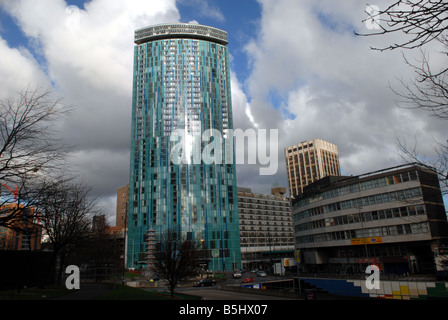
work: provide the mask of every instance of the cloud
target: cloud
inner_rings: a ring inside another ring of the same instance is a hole
[[[310,139],[319,138],[338,144],[342,171],[346,174],[358,174],[404,163],[398,152],[396,142],[397,136],[411,140],[418,136],[419,145],[425,152],[433,152],[435,136],[440,142],[446,132],[441,121],[430,117],[426,113],[396,108],[395,97],[389,87],[398,85],[397,78],[412,79],[412,70],[406,67],[400,52],[380,52],[371,50],[369,46],[382,46],[392,40],[385,37],[355,37],[353,30],[368,32],[363,22],[365,4],[354,1],[347,2],[295,0],[260,0],[262,11],[258,34],[245,47],[250,63],[251,74],[246,81],[252,116],[261,128],[278,128],[280,132],[279,154],[283,154],[283,148]],[[284,179],[279,183],[286,186],[286,177],[279,167],[279,176]],[[412,57],[420,52],[405,52]],[[384,6],[384,1],[378,1],[378,7]],[[393,35],[394,41],[401,35]],[[436,64],[439,57],[434,57]]]
[[[30,81],[39,83],[44,87],[48,86],[48,79],[28,50],[24,48],[10,48],[5,40],[0,37],[0,99],[8,97],[11,93],[15,93],[30,85]]]
[[[233,116],[234,128],[279,129],[278,170],[276,176],[260,176],[258,165],[237,165],[238,184],[249,187],[258,192],[268,192],[272,184],[287,185],[283,148],[308,139],[320,138],[338,144],[343,174],[358,174],[403,163],[396,149],[396,137],[403,137],[411,145],[416,138],[421,153],[433,153],[434,140],[445,141],[446,123],[430,117],[424,112],[400,109],[395,106],[395,98],[388,86],[397,86],[397,78],[412,79],[412,70],[405,66],[400,52],[379,52],[370,50],[370,46],[377,46],[398,41],[401,35],[386,37],[356,37],[353,30],[367,31],[363,22],[365,5],[356,0],[336,2],[329,0],[259,0],[262,10],[255,35],[248,40],[244,50],[249,62],[248,78],[242,79],[236,68],[231,71]],[[181,21],[175,0],[150,1],[146,0],[93,0],[86,3],[84,8],[69,6],[62,0],[26,0],[0,1],[0,6],[13,17],[29,41],[28,48],[10,48],[5,40],[0,38],[0,98],[34,83],[54,86],[74,110],[73,115],[59,126],[67,142],[76,146],[71,160],[82,177],[92,185],[94,195],[101,196],[106,205],[115,197],[117,187],[127,184],[128,176],[132,91],[133,38],[135,29],[151,24]],[[222,23],[228,21],[214,1],[196,0],[192,2],[179,1],[185,6],[196,5],[197,10],[194,19],[204,17],[213,18]],[[379,0],[375,2],[381,9],[386,4],[386,0]],[[433,55],[434,63],[438,63],[439,56]],[[407,53],[411,59],[416,52]],[[116,215],[114,209],[107,214]]]
[[[31,84],[52,85],[64,99],[64,103],[71,106],[74,111],[71,117],[59,125],[63,137],[68,143],[77,147],[71,157],[71,163],[80,176],[91,185],[93,195],[108,198],[115,196],[117,187],[127,184],[129,173],[129,155],[132,100],[133,42],[134,30],[147,25],[169,22],[178,22],[180,17],[174,0],[153,1],[141,0],[125,1],[92,0],[86,3],[84,9],[74,6],[68,6],[64,0],[19,0],[0,3],[2,7],[13,17],[29,41],[29,49],[10,49],[4,40],[0,40],[0,97]],[[111,216],[116,214],[112,209],[106,213]]]
[[[221,11],[216,3],[212,0],[178,0],[178,3],[187,6],[194,8],[196,17],[204,17],[213,19],[219,22],[223,22],[226,20],[224,15]]]
[[[251,107],[250,106],[246,94],[243,89],[242,85],[238,79],[235,71],[231,71],[231,86],[232,102],[233,124],[234,128],[239,128],[244,130],[255,127],[255,123],[253,122],[253,118],[251,118],[250,111],[248,115],[247,109]]]

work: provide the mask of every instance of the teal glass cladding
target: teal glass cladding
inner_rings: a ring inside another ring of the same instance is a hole
[[[129,199],[128,233],[127,246],[127,266],[135,268],[144,267],[146,246],[145,239],[148,230],[152,227],[158,236],[172,230],[183,236],[182,240],[193,240],[198,247],[204,250],[204,260],[210,270],[230,270],[241,267],[235,162],[233,146],[227,138],[228,131],[233,129],[228,50],[223,42],[190,34],[186,37],[168,34],[136,42],[134,51],[133,96]],[[213,141],[220,144],[214,150],[222,150],[222,157],[212,163],[203,159],[193,161],[194,155],[200,154]],[[184,130],[183,161],[174,161],[173,152],[180,141],[177,130]],[[219,140],[207,139],[203,132],[214,128],[223,137]]]

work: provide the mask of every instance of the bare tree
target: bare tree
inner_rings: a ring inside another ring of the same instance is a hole
[[[40,218],[44,230],[53,251],[54,263],[59,260],[59,267],[55,270],[59,270],[57,279],[61,280],[66,260],[76,247],[84,244],[89,238],[91,234],[91,224],[92,218],[96,213],[96,202],[88,197],[90,191],[83,183],[76,183],[69,181],[51,181],[43,184],[43,191],[39,193],[41,197],[38,202],[38,206],[36,210]]]
[[[160,241],[156,244],[156,248],[154,254],[154,272],[158,274],[161,279],[167,280],[171,295],[174,295],[175,289],[180,282],[195,274],[196,265],[200,256],[199,252],[195,247],[194,242],[186,240],[182,241],[179,236],[175,231],[169,230],[168,232],[162,235]]]
[[[106,277],[116,276],[118,271],[123,269],[123,264],[120,257],[123,249],[121,243],[117,237],[111,232],[107,223],[105,215],[95,215],[93,218],[92,228],[90,230],[89,234],[84,237],[85,239],[81,242],[72,250],[70,255],[67,260],[67,265],[72,264],[82,267],[84,277],[91,277],[91,279],[100,280],[106,279]]]
[[[435,155],[431,157],[424,156],[418,152],[417,147],[417,143],[415,140],[413,145],[409,146],[407,142],[403,138],[397,137],[396,138],[398,149],[402,158],[406,161],[410,163],[416,163],[421,166],[425,167],[433,171],[437,174],[439,181],[442,194],[447,195],[448,193],[448,171],[447,173],[448,165],[448,140],[446,145],[439,142],[435,142]]]
[[[32,202],[30,198],[31,186],[34,179],[49,174],[51,171],[62,168],[63,160],[70,149],[60,142],[54,129],[58,121],[71,110],[62,103],[61,98],[55,97],[51,90],[42,90],[38,88],[32,89],[28,88],[21,91],[14,97],[0,101],[0,165],[1,197],[0,206],[13,202],[17,204],[16,208],[3,213],[0,217],[0,226],[8,226],[21,214],[23,206],[29,206]],[[34,189],[33,194],[37,194]]]
[[[448,120],[448,61],[445,60],[445,66],[436,71],[430,63],[429,54],[424,51],[423,47],[434,40],[442,43],[445,51],[439,52],[446,58],[448,54],[448,2],[444,0],[401,0],[394,2],[384,10],[368,12],[368,20],[377,22],[378,31],[366,34],[355,34],[365,36],[375,36],[396,33],[401,33],[407,36],[405,40],[380,48],[371,48],[375,50],[420,49],[421,60],[413,63],[403,54],[405,63],[413,69],[416,75],[415,81],[407,82],[400,80],[402,88],[398,90],[391,88],[398,98],[397,105],[402,108],[426,110],[430,115],[444,120]],[[429,167],[437,172],[443,193],[448,193],[448,145],[439,141],[435,141],[435,156],[429,159],[420,155],[417,151],[416,144],[409,149],[404,139],[397,138],[398,148],[405,161],[416,162],[422,166]]]
[[[448,120],[448,68],[444,68],[434,71],[430,64],[429,55],[421,49],[421,60],[415,63],[411,63],[408,58],[404,55],[404,62],[414,70],[416,75],[416,79],[408,83],[400,79],[402,89],[398,90],[391,88],[398,98],[397,105],[403,108],[424,110],[429,112],[431,116],[445,120]],[[445,48],[448,49],[448,41],[443,40]],[[445,57],[448,52],[441,52]],[[448,62],[444,65],[448,65]]]
[[[375,21],[378,28],[377,31],[368,34],[354,33],[361,36],[382,35],[398,32],[400,32],[410,37],[400,43],[395,43],[382,48],[371,48],[379,51],[398,49],[396,48],[413,49],[422,46],[442,36],[446,31],[448,27],[448,2],[445,0],[400,0],[394,2],[385,9],[376,11],[376,10],[366,11],[368,18],[364,21]],[[374,8],[372,5],[367,7]]]
[[[375,50],[413,49],[420,48],[421,60],[413,63],[403,54],[405,63],[413,69],[416,75],[416,79],[410,83],[400,80],[404,90],[391,89],[401,99],[397,102],[400,107],[421,109],[430,112],[432,116],[448,120],[448,95],[447,76],[448,68],[444,67],[439,70],[432,70],[429,59],[429,54],[423,51],[423,46],[434,40],[441,42],[444,48],[448,49],[448,2],[441,0],[401,0],[393,3],[384,10],[366,12],[369,20],[374,20],[380,30],[365,34],[355,33],[364,36],[375,36],[396,33],[402,33],[409,36],[406,40],[381,48],[371,48]],[[440,53],[446,58],[448,50]]]

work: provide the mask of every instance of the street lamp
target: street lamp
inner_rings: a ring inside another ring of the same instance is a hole
[[[368,266],[370,258],[369,257],[367,245],[366,241],[364,225],[363,226],[363,221],[361,216],[361,212],[362,206],[359,206],[358,209],[358,214],[361,225],[362,232],[364,245],[366,254],[367,264]]]

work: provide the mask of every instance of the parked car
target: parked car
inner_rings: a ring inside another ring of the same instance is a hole
[[[208,279],[201,279],[201,280],[194,283],[194,286],[197,287],[213,286],[217,285],[216,284],[215,280],[206,278]]]
[[[250,283],[254,281],[254,278],[252,276],[248,276],[244,278],[243,277],[242,283]]]
[[[265,271],[259,270],[261,271],[258,271],[257,275],[261,277],[266,277],[267,275]]]
[[[235,271],[237,272],[234,272],[233,277],[234,279],[239,278],[241,278],[241,273],[239,271]]]

